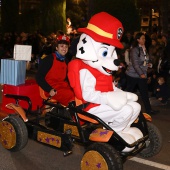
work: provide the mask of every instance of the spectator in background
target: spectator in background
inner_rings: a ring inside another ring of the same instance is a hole
[[[122,39],[122,42],[124,45],[126,49],[130,49],[130,47],[131,47],[134,40],[133,35],[129,32],[128,31]]]
[[[164,77],[159,77],[158,79],[158,83],[155,89],[154,88],[155,92],[155,97],[151,97],[150,100],[151,105],[154,106],[162,105],[166,105],[168,101],[168,99],[170,96],[169,92],[170,94],[170,92],[168,87],[165,81]]]
[[[53,40],[49,35],[47,38],[42,36],[41,39],[40,43],[40,47],[37,63],[36,68],[38,68],[39,63],[40,65],[41,60],[42,60],[48,55],[52,54],[53,50],[53,46],[52,42],[53,44]]]
[[[160,45],[158,42],[157,38],[152,38],[151,45],[149,48],[149,51],[148,51],[151,62],[152,60],[153,67],[152,67],[156,72],[157,64],[159,59],[159,55]]]
[[[58,37],[62,35],[63,37],[64,33],[62,30],[58,30],[56,33],[57,38]]]
[[[163,64],[160,64],[160,74],[166,78],[167,79],[170,75],[170,41],[168,39],[167,35],[162,35],[162,39],[163,47],[162,52],[161,63]]]
[[[79,41],[80,37],[81,34],[76,34],[74,38],[72,39],[69,50],[71,55],[72,55],[72,59],[74,59],[76,57],[77,49],[77,45]]]
[[[152,28],[152,32],[156,34],[158,33],[158,27],[155,23]]]
[[[136,86],[137,86],[141,95],[143,103],[144,103],[146,113],[150,114],[154,114],[157,112],[153,110],[152,109],[149,100],[148,92],[147,77],[147,70],[151,65],[151,63],[149,63],[149,56],[146,49],[145,44],[145,34],[140,32],[136,34],[134,42],[130,51],[130,62],[128,66],[126,71],[127,79],[127,84],[126,91],[131,92],[133,92],[134,91]]]
[[[114,82],[115,86],[123,90],[124,91],[126,87],[126,73],[125,75],[126,68],[126,64],[122,62],[121,61],[120,66],[117,72],[113,75],[114,79]]]
[[[152,42],[151,38],[148,33],[144,32],[145,36],[145,47],[148,52],[149,50],[150,45],[151,47],[151,40]]]

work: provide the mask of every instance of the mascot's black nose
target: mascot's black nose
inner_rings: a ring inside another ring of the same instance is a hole
[[[118,66],[120,65],[120,61],[117,59],[115,59],[114,62],[115,65]]]

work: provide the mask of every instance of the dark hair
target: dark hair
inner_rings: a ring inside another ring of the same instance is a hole
[[[138,46],[138,41],[136,40],[140,39],[140,37],[144,35],[145,37],[145,34],[141,32],[138,32],[135,36],[134,41],[132,46],[134,47]]]

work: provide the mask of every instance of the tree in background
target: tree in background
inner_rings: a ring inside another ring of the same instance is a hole
[[[66,18],[70,18],[72,23],[73,28],[85,27],[89,21],[90,17],[96,13],[103,11],[107,12],[116,17],[122,22],[126,32],[127,31],[133,32],[140,29],[140,23],[139,14],[134,4],[133,0],[85,0],[41,0],[39,5],[33,8],[28,8],[28,1],[25,1],[25,7],[19,16],[19,0],[2,0],[2,27],[5,32],[17,31],[32,32],[39,30],[44,34],[48,34],[52,32],[56,32],[58,30],[62,30],[66,33]],[[21,1],[24,3],[24,0]]]
[[[89,0],[89,11],[88,16],[91,16],[96,13],[103,11],[107,12],[112,15],[119,19],[122,23],[124,27],[125,31],[129,31],[132,32],[140,30],[140,19],[138,10],[137,10],[133,1],[134,0],[120,0],[122,1],[114,0]]]
[[[1,3],[2,4],[1,8],[2,28],[2,32],[23,32],[21,31],[28,32],[33,32],[39,30],[45,34],[48,34],[52,32],[56,32],[57,30],[61,30],[65,31],[66,19],[66,0],[51,0],[49,1],[45,0],[41,0],[40,4],[33,8],[29,8],[29,4],[28,1],[22,2],[22,9],[23,10],[19,9],[19,0],[11,0],[5,1],[7,0],[2,0]]]
[[[74,28],[76,29],[80,27],[85,27],[88,21],[87,20],[87,13],[88,7],[87,0],[66,0],[66,17],[71,19],[73,30]]]
[[[1,0],[1,18],[2,32],[12,32],[16,31],[19,17],[19,5],[18,0],[11,0],[5,1],[7,0]]]
[[[57,30],[61,30],[66,31],[66,0],[52,0],[48,1],[46,0],[42,0],[41,5],[41,28],[42,32],[48,34],[52,32],[56,32]]]

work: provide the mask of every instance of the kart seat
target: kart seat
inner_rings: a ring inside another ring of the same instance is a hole
[[[96,124],[97,124],[99,123],[95,120],[86,116],[79,113],[78,114],[79,118],[86,121]],[[39,89],[40,95],[43,100],[47,100],[48,97],[45,95],[45,91],[39,86]],[[82,102],[82,101],[76,98],[75,97],[76,104],[77,106],[83,103]],[[54,103],[58,102],[54,99],[50,99],[50,102]],[[83,122],[80,123],[83,124]]]
[[[87,116],[83,115],[80,113],[78,113],[78,117],[83,120],[86,121],[96,124],[100,123],[94,119],[91,118]],[[78,106],[82,104],[82,101],[76,98],[75,97],[76,105],[77,106]],[[83,124],[83,123],[82,122],[82,124]]]
[[[39,89],[40,95],[43,100],[47,100],[49,98],[45,95],[45,91],[39,86]],[[54,103],[58,102],[54,99],[50,99],[50,102]]]

